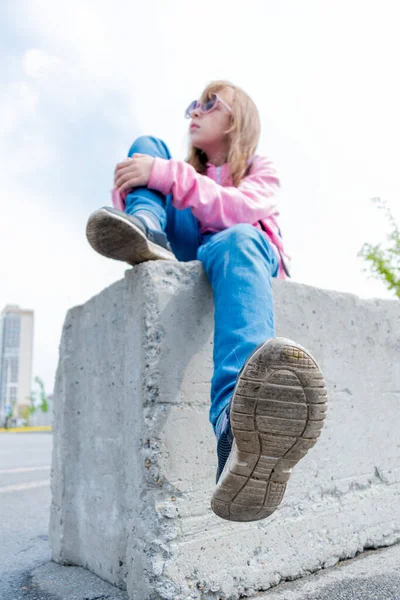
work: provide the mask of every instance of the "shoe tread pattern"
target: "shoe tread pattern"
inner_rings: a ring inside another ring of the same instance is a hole
[[[250,521],[262,519],[272,514],[282,501],[292,469],[316,443],[326,418],[327,406],[327,393],[323,376],[318,365],[311,355],[298,344],[284,338],[275,338],[266,342],[251,355],[240,374],[234,392],[231,407],[231,423],[234,439],[231,452],[218,483],[211,502],[212,508],[217,515],[227,520],[240,521]]]

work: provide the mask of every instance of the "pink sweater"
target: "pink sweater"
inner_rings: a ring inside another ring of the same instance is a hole
[[[200,232],[210,231],[215,232],[228,228],[240,223],[249,223],[259,229],[264,229],[279,259],[279,278],[286,278],[280,254],[282,255],[286,266],[290,268],[290,258],[284,251],[277,220],[279,214],[277,200],[277,193],[280,187],[280,182],[273,165],[267,158],[256,155],[253,160],[248,174],[237,187],[233,186],[228,163],[218,167],[208,162],[206,175],[201,175],[188,163],[172,159],[155,158],[147,188],[159,191],[165,195],[172,194],[172,202],[175,207],[182,210],[190,207],[200,226]],[[113,205],[118,209],[124,210],[126,193],[121,196],[115,188],[112,194]]]

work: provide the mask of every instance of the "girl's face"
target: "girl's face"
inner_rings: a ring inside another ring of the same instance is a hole
[[[198,108],[192,112],[189,132],[192,145],[196,148],[199,148],[209,156],[217,152],[222,152],[226,151],[229,140],[229,136],[225,132],[230,128],[231,120],[231,114],[228,109],[218,102],[215,108],[210,112],[205,114]],[[231,88],[225,88],[217,93],[230,107],[232,105],[234,93]]]

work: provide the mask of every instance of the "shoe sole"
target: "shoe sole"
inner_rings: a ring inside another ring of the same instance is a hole
[[[274,338],[266,342],[251,355],[239,375],[233,395],[230,412],[231,427],[234,438],[231,451],[212,498],[211,507],[215,514],[224,519],[234,521],[254,521],[268,517],[276,510],[282,501],[292,469],[316,443],[324,423],[327,409],[327,392],[323,376],[314,358],[300,345],[284,338]]]
[[[92,248],[102,255],[113,259],[123,261],[133,265],[150,260],[168,260],[177,261],[174,254],[147,239],[146,235],[136,226],[121,216],[113,214],[104,209],[99,209],[92,214],[89,218],[86,229],[86,236]]]

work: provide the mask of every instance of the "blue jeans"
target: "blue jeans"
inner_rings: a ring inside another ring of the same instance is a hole
[[[147,210],[157,217],[168,238],[172,249],[179,261],[201,260],[212,288],[215,308],[215,323],[213,356],[214,368],[211,389],[211,404],[209,418],[214,430],[219,416],[230,402],[239,371],[252,351],[266,340],[274,336],[274,316],[271,278],[278,275],[278,259],[265,233],[249,224],[239,224],[216,233],[200,234],[198,222],[190,209],[178,210],[173,206],[171,195],[166,197],[161,193],[141,187],[133,190],[126,198],[126,213],[133,214],[139,210]],[[138,153],[168,159],[172,157],[164,142],[154,137],[143,136],[137,139],[131,147],[128,156]]]

